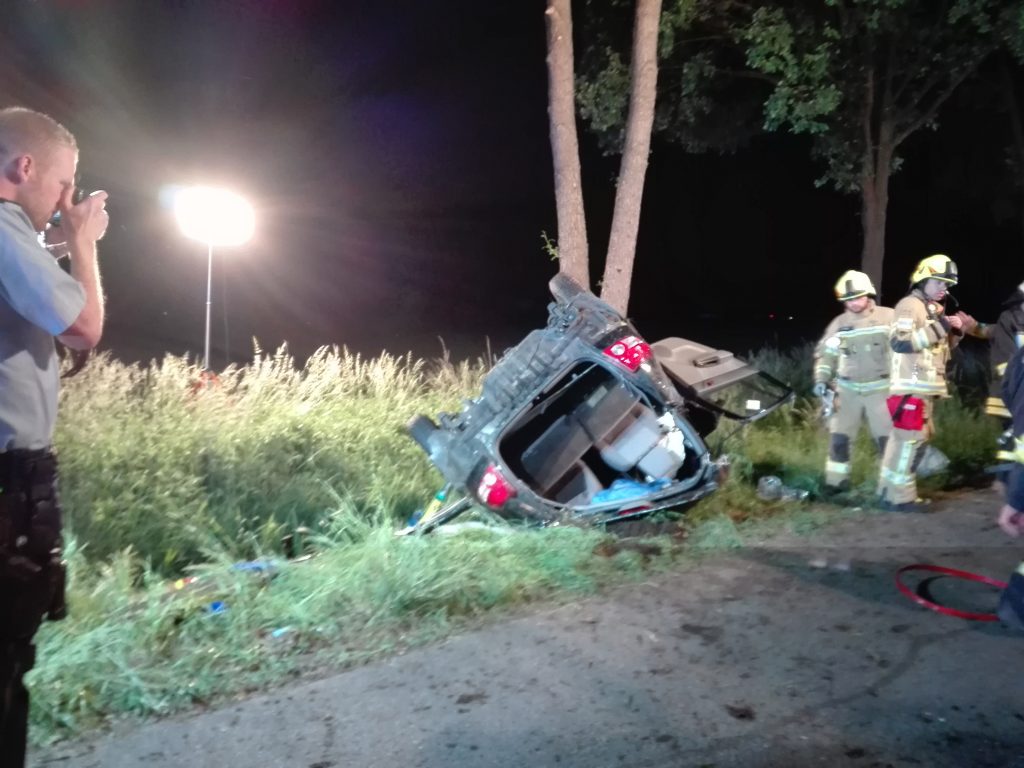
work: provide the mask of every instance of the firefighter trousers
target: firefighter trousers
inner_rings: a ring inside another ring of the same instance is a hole
[[[1015,629],[1024,631],[1024,562],[1022,562],[1016,571],[1011,574],[1008,584],[1001,594],[997,610],[997,614],[1003,623]]]
[[[826,464],[825,481],[827,486],[840,487],[849,483],[851,468],[851,451],[862,421],[866,417],[870,431],[881,455],[885,450],[887,439],[892,428],[891,419],[886,404],[887,390],[861,393],[840,387],[836,399],[836,409],[829,421],[829,450]]]
[[[880,471],[878,490],[883,500],[895,504],[911,503],[917,501],[916,470],[923,455],[923,447],[934,434],[933,417],[934,397],[923,397],[924,407],[924,420],[921,430],[912,430],[893,428],[883,456]]]

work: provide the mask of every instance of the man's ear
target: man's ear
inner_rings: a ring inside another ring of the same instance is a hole
[[[21,184],[26,181],[35,168],[34,160],[31,155],[24,154],[9,159],[3,169],[3,174],[5,179],[15,184]]]

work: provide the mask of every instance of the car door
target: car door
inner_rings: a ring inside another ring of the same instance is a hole
[[[728,418],[747,423],[763,418],[794,396],[790,387],[725,350],[718,350],[694,341],[677,337],[670,337],[654,343],[651,347],[654,357],[685,398],[698,401],[712,410]]]

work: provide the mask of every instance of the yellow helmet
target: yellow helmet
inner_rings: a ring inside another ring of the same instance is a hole
[[[876,295],[877,293],[868,275],[862,272],[854,270],[848,270],[839,279],[835,285],[835,294],[838,300],[843,302],[867,295]]]
[[[956,264],[948,256],[941,254],[935,254],[921,260],[915,268],[910,281],[913,284],[932,278],[956,285],[958,281],[958,272]]]

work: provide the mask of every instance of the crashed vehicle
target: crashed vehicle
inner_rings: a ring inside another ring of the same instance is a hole
[[[713,458],[704,441],[723,417],[747,424],[761,418],[794,396],[790,388],[727,352],[680,338],[668,338],[649,345],[617,311],[560,273],[549,284],[553,297],[547,327],[531,332],[520,344],[507,351],[483,379],[482,392],[456,413],[441,413],[437,422],[422,414],[412,419],[406,428],[447,481],[425,511],[399,534],[426,533],[476,505],[491,509],[502,517],[544,524],[570,523],[601,525],[641,517],[663,509],[683,510],[718,489],[724,462]]]

